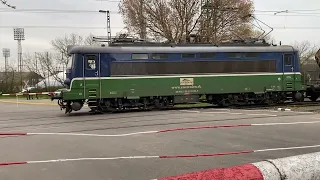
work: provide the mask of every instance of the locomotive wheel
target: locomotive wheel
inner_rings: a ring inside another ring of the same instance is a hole
[[[304,96],[301,92],[297,92],[295,93],[294,93],[293,97],[293,101],[296,102],[303,102],[304,100]]]
[[[219,107],[229,107],[231,104],[228,99],[223,99],[225,100],[220,101],[218,104]]]

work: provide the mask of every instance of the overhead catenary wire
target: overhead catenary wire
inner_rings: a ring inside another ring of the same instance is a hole
[[[50,28],[55,29],[106,29],[106,27],[104,26],[43,26],[37,25],[31,26],[33,25],[29,25],[23,26],[25,25],[13,26],[4,26],[0,25],[0,29],[8,29],[6,28],[11,29],[16,27],[27,28],[37,28],[52,29]],[[114,28],[121,29],[126,27],[112,27],[110,28]]]
[[[33,13],[98,13],[98,10],[86,10],[64,9],[40,9],[42,8],[36,9],[14,9],[0,8],[0,13],[13,12]],[[320,10],[320,9],[297,9],[295,10],[254,10],[254,12],[259,13],[272,13],[268,15],[274,15],[274,13],[282,12],[289,13],[294,13],[303,15],[307,14],[311,15],[320,13]],[[119,2],[121,1],[107,0],[97,0],[95,1],[114,2]],[[119,14],[119,12],[115,11],[110,11],[110,13]],[[306,12],[319,12],[319,13],[304,13]],[[2,1],[4,0],[0,0]]]
[[[65,10],[45,9],[30,9],[10,10],[4,10],[0,8],[0,13],[21,13],[40,14],[95,14],[99,13],[98,10]],[[277,14],[275,15],[276,12],[272,13],[255,13],[254,15],[262,16],[285,17],[320,17],[320,13],[293,13]],[[110,11],[110,14],[119,15],[120,15],[120,13],[115,11]]]
[[[64,10],[60,9],[18,9],[14,10],[2,9],[1,7],[0,12],[1,13],[10,13],[14,12],[19,13],[21,12],[26,13],[99,13],[99,10],[72,10],[68,9]],[[108,11],[111,13],[119,14],[118,13],[118,12]]]
[[[16,9],[16,6],[10,5],[7,1],[3,0],[0,0],[0,2],[10,8],[15,9]]]
[[[44,26],[38,25],[22,25],[16,26],[8,25],[10,26],[4,25],[0,25],[0,29],[10,29],[18,27],[32,29],[106,29],[106,27],[102,26],[48,26],[42,25]],[[277,29],[279,30],[283,29],[288,30],[315,30],[320,29],[320,25],[319,27],[306,27],[290,26],[286,27],[276,26],[278,27],[273,27],[273,29]],[[114,26],[113,25],[112,29],[123,29],[126,27]]]
[[[94,1],[107,2],[121,2],[118,0],[96,0]]]

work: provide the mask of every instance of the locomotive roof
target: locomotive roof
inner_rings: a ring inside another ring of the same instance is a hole
[[[290,46],[255,46],[257,47],[251,46],[232,47],[228,46],[226,47],[208,46],[187,46],[183,47],[179,46],[157,47],[149,47],[145,46],[135,47],[111,47],[105,46],[107,47],[89,46],[74,46],[69,49],[68,54],[85,53],[190,53],[213,52],[289,52],[298,51],[294,47]]]

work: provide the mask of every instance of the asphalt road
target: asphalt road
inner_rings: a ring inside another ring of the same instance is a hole
[[[204,129],[152,134],[143,134],[120,137],[100,137],[78,136],[48,135],[41,135],[5,137],[0,137],[0,160],[5,162],[12,161],[36,161],[60,159],[117,157],[122,156],[151,156],[197,154],[206,154],[239,151],[316,145],[320,144],[319,135],[320,124],[316,123],[306,124],[257,126],[215,129]],[[132,112],[119,114],[91,115],[87,113],[88,109],[84,109],[80,112],[67,115],[56,106],[47,101],[41,101],[45,104],[35,104],[31,105],[6,103],[0,102],[1,113],[0,122],[0,132],[13,132],[44,133],[52,132],[98,134],[121,134],[145,131],[153,131],[176,128],[203,126],[241,124],[305,122],[320,121],[320,114],[290,112],[237,110],[215,109],[200,109],[181,111]],[[182,158],[163,159],[155,158],[146,159],[96,160],[59,162],[5,166],[0,166],[0,179],[6,180],[35,179],[58,180],[62,179],[75,180],[105,180],[109,179],[116,180],[147,180],[214,168],[250,163],[272,158],[278,158],[320,151],[320,148],[301,149],[261,152],[257,153],[212,157]],[[27,101],[39,103],[40,101]]]

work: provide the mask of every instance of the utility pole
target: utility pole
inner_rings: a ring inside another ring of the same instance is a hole
[[[63,52],[61,52],[61,56],[62,68],[63,72],[62,70],[63,74],[65,71],[66,68],[67,70],[67,64],[65,68],[64,56]],[[65,80],[65,76],[63,76],[63,82]]]
[[[110,11],[100,10],[99,11],[100,13],[104,13],[106,14],[107,24],[107,39],[109,45],[111,42],[111,23],[110,18],[111,20],[110,15]],[[97,41],[99,39],[98,37]],[[96,39],[95,37],[94,40]]]
[[[47,69],[48,73],[48,89],[50,86],[49,78],[50,76],[49,67],[47,67],[48,71]],[[48,65],[49,59],[49,54],[50,53],[46,52],[46,59]]]
[[[36,72],[35,72],[37,77],[36,78],[36,88],[38,88],[39,78],[40,72],[39,74],[38,67],[38,61],[37,52],[35,52],[35,62],[36,60],[35,64],[36,68]]]

